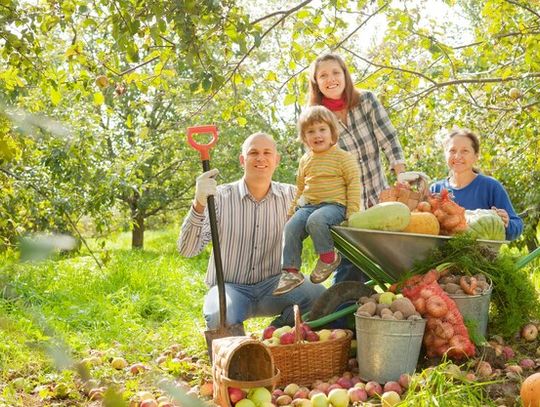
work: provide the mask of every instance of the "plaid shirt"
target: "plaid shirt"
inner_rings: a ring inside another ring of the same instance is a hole
[[[270,191],[262,200],[257,201],[251,196],[243,179],[235,182],[218,186],[215,202],[217,222],[224,278],[226,283],[254,284],[279,274],[281,270],[282,236],[287,217],[287,211],[294,197],[296,190],[295,186],[272,181]],[[198,255],[211,240],[211,235],[207,208],[202,214],[198,214],[191,208],[183,223],[177,245],[178,250],[183,256],[190,257]],[[214,257],[212,252],[208,265],[205,282],[209,287],[216,284]]]
[[[362,190],[362,207],[365,209],[377,203],[380,192],[388,186],[380,158],[380,148],[384,151],[391,167],[405,162],[403,151],[395,130],[384,108],[371,91],[361,91],[359,98],[359,104],[348,111],[348,126],[339,120],[341,130],[339,136],[339,146],[354,155],[360,165],[360,171]]]

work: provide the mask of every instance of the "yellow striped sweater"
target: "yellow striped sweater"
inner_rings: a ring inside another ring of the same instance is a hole
[[[317,204],[325,202],[332,203],[338,203],[346,206],[346,217],[360,210],[361,196],[360,173],[359,165],[353,155],[335,145],[328,150],[320,153],[309,151],[301,157],[297,175],[297,193],[289,211],[289,215],[293,215],[302,195],[303,201],[310,204]]]

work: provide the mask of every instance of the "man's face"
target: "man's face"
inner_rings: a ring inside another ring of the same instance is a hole
[[[245,145],[242,153],[240,156],[240,162],[243,167],[246,177],[253,178],[264,178],[271,179],[272,176],[279,162],[280,157],[276,150],[275,144],[272,140],[265,136],[260,135],[254,137]]]

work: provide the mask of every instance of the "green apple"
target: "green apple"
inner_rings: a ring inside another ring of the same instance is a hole
[[[322,341],[326,341],[330,339],[332,334],[332,331],[328,329],[323,329],[319,331],[318,330],[319,338],[319,339],[322,343]]]
[[[349,394],[347,390],[342,388],[335,388],[330,391],[328,395],[328,399],[332,405],[334,407],[347,407],[349,404]]]
[[[521,95],[521,91],[517,88],[512,88],[509,90],[509,94],[510,98],[515,99],[513,100],[520,98],[522,94]]]
[[[271,402],[272,398],[272,394],[271,393],[267,388],[263,387],[255,387],[251,389],[250,389],[247,395],[247,398],[254,402],[257,406],[265,402]]]
[[[272,334],[272,337],[276,338],[280,338],[281,335],[285,333],[290,332],[292,328],[289,326],[286,325],[276,329]]]
[[[388,392],[384,392],[381,398],[382,407],[392,407],[398,404],[401,400],[401,399],[398,393],[394,391],[386,391]]]
[[[283,389],[284,393],[292,398],[299,389],[299,385],[295,383],[290,383]]]
[[[244,398],[246,399],[242,399],[235,404],[235,407],[256,407],[256,404],[252,401],[250,399]]]
[[[328,407],[329,405],[329,401],[325,393],[320,392],[315,394],[311,397],[312,406],[315,407]]]
[[[395,298],[395,294],[391,292],[385,292],[381,294],[379,298],[379,303],[382,304],[386,304],[390,305],[393,302]]]

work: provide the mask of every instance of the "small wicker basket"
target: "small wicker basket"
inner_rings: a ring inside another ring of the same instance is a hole
[[[347,336],[340,338],[317,342],[302,342],[301,337],[301,319],[299,310],[297,305],[294,306],[295,320],[295,343],[288,345],[269,346],[270,351],[273,355],[274,363],[281,373],[281,378],[279,385],[294,383],[301,385],[311,385],[315,380],[319,379],[324,380],[336,375],[340,375],[346,370],[352,335],[351,331],[345,330]]]
[[[416,181],[410,181],[408,185],[398,184],[395,186],[384,189],[379,196],[379,202],[395,202],[395,201],[403,203],[407,205],[411,211],[417,208],[419,202],[426,200],[429,194],[428,181],[424,176],[419,176]],[[416,190],[412,189],[416,186]]]
[[[229,387],[244,389],[248,389],[256,387],[265,387],[272,392],[280,378],[280,372],[275,367],[273,357],[266,346],[259,341],[248,336],[239,336],[216,339],[212,341],[213,364],[212,369],[214,388],[213,398],[216,404],[223,407],[228,407],[232,405],[229,395]]]

